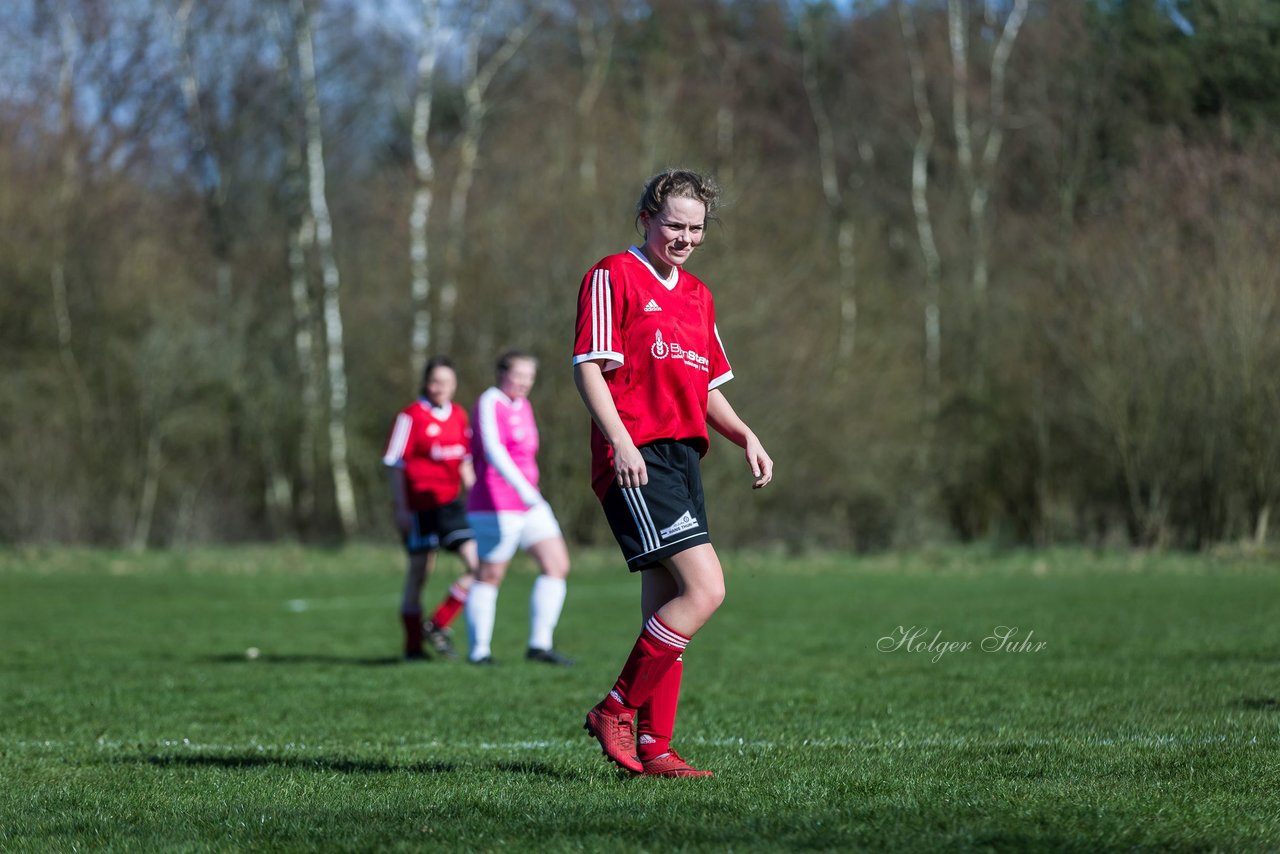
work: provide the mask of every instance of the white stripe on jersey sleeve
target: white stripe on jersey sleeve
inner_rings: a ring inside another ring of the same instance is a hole
[[[592,275],[591,294],[592,338],[592,349],[588,353],[574,355],[573,365],[588,361],[605,360],[602,371],[607,372],[620,367],[624,361],[623,355],[614,349],[612,337],[612,302],[611,285],[608,271],[604,269],[596,269]]]
[[[600,281],[602,270],[597,269],[593,274],[591,289],[591,295],[592,303],[591,307],[592,323],[592,351],[598,351],[603,349],[601,344],[600,325],[601,316],[600,307]]]
[[[604,296],[604,312],[605,346],[600,349],[607,351],[613,351],[612,330],[612,300],[610,276],[608,270],[602,270],[602,289]]]
[[[404,412],[397,415],[393,431],[383,458],[383,464],[389,467],[403,467],[403,456],[412,428],[412,418]]]
[[[611,288],[608,271],[603,269],[597,269],[593,277],[593,304],[592,308],[593,320],[593,350],[603,352],[612,351]]]

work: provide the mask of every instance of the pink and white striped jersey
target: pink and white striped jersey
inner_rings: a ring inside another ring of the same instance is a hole
[[[522,512],[543,500],[538,488],[539,474],[536,458],[539,446],[539,436],[531,403],[526,399],[511,399],[496,387],[490,387],[480,397],[473,412],[472,456],[477,480],[468,497],[467,510],[471,512]]]

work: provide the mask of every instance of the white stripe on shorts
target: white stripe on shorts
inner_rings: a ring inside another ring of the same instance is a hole
[[[639,531],[645,553],[655,550],[661,546],[661,541],[656,527],[650,515],[645,501],[639,487],[623,487],[621,491]]]

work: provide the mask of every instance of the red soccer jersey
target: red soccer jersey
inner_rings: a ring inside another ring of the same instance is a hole
[[[717,332],[712,294],[698,278],[677,267],[668,279],[663,280],[635,246],[629,251],[604,258],[587,273],[580,288],[573,363],[604,359],[603,371],[621,420],[637,447],[660,439],[693,440],[703,455],[709,446],[706,418],[708,391],[733,378]],[[592,487],[601,499],[613,479],[611,447],[593,422],[592,437]]]
[[[382,460],[385,465],[404,469],[407,490],[408,507],[413,510],[423,510],[447,504],[457,498],[461,488],[460,464],[469,457],[470,429],[468,415],[462,407],[451,404],[439,409],[434,408],[423,398],[407,406],[397,416]]]

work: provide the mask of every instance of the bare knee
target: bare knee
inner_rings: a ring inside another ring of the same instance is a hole
[[[477,569],[476,575],[478,581],[497,586],[501,584],[505,577],[507,567],[507,563],[492,563],[481,561]]]
[[[528,550],[538,563],[543,574],[556,579],[565,579],[569,573],[570,567],[570,559],[566,543],[561,537],[545,540],[534,545]]]
[[[725,597],[725,588],[722,577],[714,580],[710,580],[693,588],[688,589],[685,594],[704,621],[710,618],[723,602]]]

